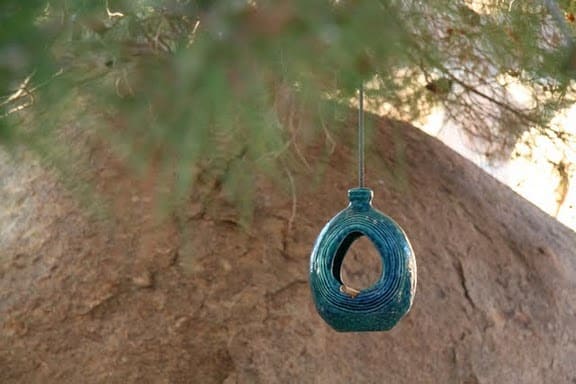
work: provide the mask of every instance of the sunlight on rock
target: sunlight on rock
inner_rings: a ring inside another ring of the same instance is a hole
[[[515,152],[517,156],[503,163],[494,164],[490,163],[481,155],[477,144],[463,133],[462,129],[454,124],[447,121],[443,108],[437,107],[417,125],[425,132],[439,139],[462,155],[474,162],[502,182],[549,214],[556,217],[559,221],[571,228],[576,230],[576,194],[571,184],[573,179],[571,164],[576,163],[576,154],[573,143],[560,143],[542,135],[537,135],[530,144],[526,143],[530,135],[535,135],[534,131],[527,132],[522,140],[516,145]],[[576,105],[555,116],[552,122],[552,126],[572,134],[576,134]],[[534,105],[529,91],[519,83],[510,82],[507,86],[511,96],[518,104],[530,107]]]

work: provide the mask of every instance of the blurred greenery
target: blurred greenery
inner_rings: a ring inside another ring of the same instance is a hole
[[[495,155],[506,157],[526,132],[555,136],[566,142],[573,137],[551,128],[550,122],[555,113],[573,104],[576,55],[541,1],[388,1],[230,0],[222,1],[162,0],[82,0],[30,1],[4,0],[0,6],[0,142],[7,148],[29,146],[50,164],[72,174],[70,157],[75,153],[69,136],[96,136],[135,169],[144,169],[152,163],[159,167],[161,181],[171,186],[170,200],[177,201],[187,194],[200,176],[218,180],[242,206],[248,205],[255,171],[278,176],[288,149],[298,151],[294,123],[293,114],[321,113],[325,123],[302,137],[322,137],[330,141],[329,129],[335,129],[334,113],[322,112],[332,104],[349,105],[360,82],[367,83],[367,96],[373,109],[392,110],[394,117],[412,121],[428,113],[435,106],[443,104],[452,120],[460,124],[472,135],[487,142]],[[509,95],[507,84],[524,85],[532,98],[529,106],[518,105]],[[576,1],[560,1],[569,30],[573,32]]]

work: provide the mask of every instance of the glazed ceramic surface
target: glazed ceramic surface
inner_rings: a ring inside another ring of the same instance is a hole
[[[416,264],[414,254],[409,241],[401,227],[391,219],[372,207],[371,203],[373,194],[371,190],[366,188],[356,188],[348,191],[350,205],[330,220],[323,229],[316,241],[311,255],[309,275],[312,294],[317,310],[323,319],[335,330],[343,332],[382,331],[391,329],[409,310],[412,304],[416,287]],[[342,264],[345,255],[352,243],[361,236],[365,236],[371,240],[380,255],[382,263],[382,274],[373,286],[361,291],[351,290],[344,285],[340,277]]]

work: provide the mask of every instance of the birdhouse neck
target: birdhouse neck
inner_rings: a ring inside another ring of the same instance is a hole
[[[356,209],[361,210],[366,210],[370,209],[373,196],[373,190],[366,188],[353,188],[348,191],[348,196],[351,206]]]

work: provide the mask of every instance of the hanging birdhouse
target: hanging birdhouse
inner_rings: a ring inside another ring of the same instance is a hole
[[[359,187],[348,191],[350,205],[331,219],[325,226],[316,240],[311,256],[309,275],[312,294],[316,308],[321,317],[335,330],[343,332],[384,331],[393,328],[411,307],[416,289],[416,263],[413,251],[409,241],[401,227],[393,220],[372,207],[373,191],[364,187],[364,130],[363,107],[363,87],[359,93],[359,125],[358,129]],[[344,258],[352,243],[363,235],[373,243],[381,258],[382,270],[380,277],[373,286],[359,291],[346,286],[342,281],[341,272]]]
[[[382,331],[391,329],[409,310],[412,304],[416,286],[416,263],[412,248],[403,230],[395,222],[372,207],[372,190],[365,188],[355,188],[348,192],[350,205],[327,223],[317,239],[312,252],[310,266],[310,281],[312,294],[317,310],[323,319],[335,330],[343,332]],[[357,291],[346,286],[341,279],[341,270],[344,258],[352,243],[361,236],[365,236],[372,241],[380,256],[382,264],[382,274],[374,285],[365,290]]]

